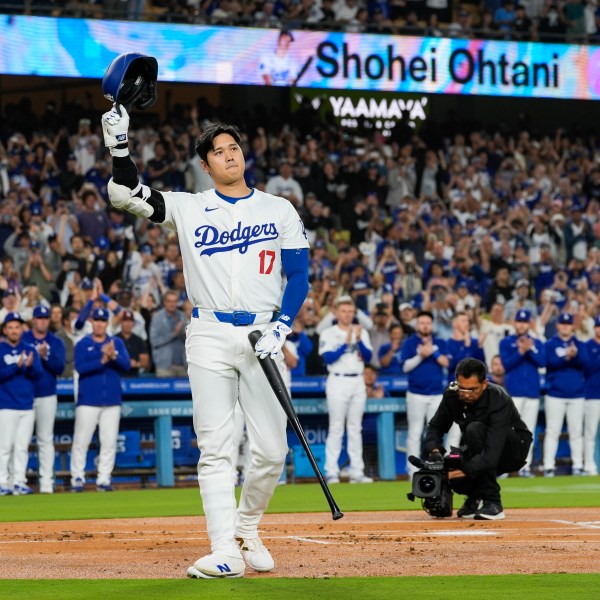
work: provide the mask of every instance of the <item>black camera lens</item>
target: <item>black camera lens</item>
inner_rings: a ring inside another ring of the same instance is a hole
[[[419,479],[418,484],[418,488],[421,493],[426,494],[431,494],[435,490],[436,486],[436,480],[432,476],[428,475],[424,475]]]

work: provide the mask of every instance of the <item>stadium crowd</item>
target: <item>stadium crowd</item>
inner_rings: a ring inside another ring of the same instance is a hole
[[[243,2],[233,0],[43,0],[1,0],[0,11],[9,13],[88,18],[146,20],[180,23],[299,29],[339,30],[352,32],[445,37],[547,41],[575,43],[599,43],[600,13],[597,0],[447,0],[247,0]]]
[[[257,108],[253,114],[241,113],[234,118],[249,132],[243,139],[247,184],[287,198],[301,214],[311,246],[310,291],[289,336],[299,358],[292,376],[324,375],[327,369],[318,351],[320,333],[333,323],[333,307],[340,296],[349,296],[357,306],[360,324],[368,331],[373,349],[371,363],[385,375],[403,374],[403,343],[413,335],[422,310],[431,313],[434,338],[446,344],[473,345],[485,360],[495,381],[503,382],[505,364],[500,360],[502,339],[515,333],[517,312],[525,310],[531,336],[547,344],[568,324],[578,343],[600,345],[600,151],[594,137],[560,130],[538,136],[524,129],[513,132],[426,122],[419,133],[401,122],[387,138],[375,129],[352,135],[335,125],[322,126],[307,105],[296,114],[286,119]],[[17,311],[29,322],[37,305],[49,308],[50,330],[63,339],[67,350],[64,377],[73,375],[73,345],[92,329],[94,311],[108,309],[110,333],[124,337],[134,367],[125,376],[185,377],[184,329],[193,308],[187,299],[177,236],[165,229],[111,208],[105,188],[110,177],[110,158],[104,148],[97,114],[49,102],[43,115],[35,115],[27,98],[5,108],[0,135],[0,239],[2,304],[0,321]],[[192,147],[205,122],[220,118],[219,111],[200,99],[194,105],[176,106],[156,128],[143,124],[131,130],[130,145],[143,181],[156,189],[199,191],[212,187]],[[581,365],[577,378],[595,372]],[[570,391],[583,398],[583,383]],[[555,471],[551,460],[546,471]]]

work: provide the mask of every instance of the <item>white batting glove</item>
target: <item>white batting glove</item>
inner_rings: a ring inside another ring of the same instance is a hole
[[[291,333],[292,329],[283,323],[278,321],[273,328],[265,332],[255,345],[255,353],[260,359],[264,359],[268,356],[275,358],[281,350],[285,342],[287,334]]]
[[[111,110],[103,114],[101,119],[105,146],[109,149],[111,156],[127,156],[129,152],[128,147],[118,149],[117,144],[128,144],[128,138],[129,116],[123,105],[114,105]]]

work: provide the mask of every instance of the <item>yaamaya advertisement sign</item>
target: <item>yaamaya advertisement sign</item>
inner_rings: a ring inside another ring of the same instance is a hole
[[[329,122],[330,117],[342,127],[348,130],[359,129],[376,129],[380,131],[387,136],[400,120],[404,120],[408,125],[417,130],[428,117],[430,108],[429,97],[416,94],[402,94],[386,92],[351,90],[344,91],[303,88],[293,90],[291,102],[291,110],[296,112],[306,101],[317,112],[324,123]]]
[[[121,53],[135,51],[158,58],[159,81],[282,86],[339,90],[363,90],[425,94],[463,94],[570,99],[600,99],[600,48],[593,46],[488,40],[474,40],[310,31],[281,32],[273,29],[244,28],[3,15],[0,19],[0,74],[101,78],[110,61]]]

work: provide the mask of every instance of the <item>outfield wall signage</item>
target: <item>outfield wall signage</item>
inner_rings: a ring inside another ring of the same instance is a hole
[[[199,26],[190,25],[0,15],[0,74],[101,78],[109,62],[118,54],[133,51],[157,57],[159,65],[159,80],[173,82],[296,86],[306,88],[346,89],[390,92],[456,94],[574,99],[598,99],[600,95],[600,47],[501,41],[411,37],[331,32],[293,31],[286,49],[277,51],[280,31],[269,29]]]

